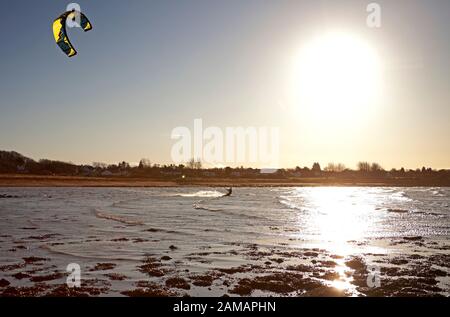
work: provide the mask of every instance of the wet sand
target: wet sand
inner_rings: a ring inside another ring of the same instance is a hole
[[[290,250],[275,248],[261,249],[253,245],[235,244],[226,252],[207,251],[191,254],[184,259],[185,265],[191,261],[206,262],[212,257],[243,257],[247,263],[239,266],[225,267],[218,267],[203,273],[192,272],[188,269],[180,269],[180,260],[175,260],[169,255],[178,249],[175,245],[166,253],[144,257],[134,268],[148,277],[134,282],[132,287],[117,294],[114,290],[113,282],[128,279],[125,274],[115,271],[116,264],[99,262],[88,270],[99,277],[83,279],[81,288],[68,288],[64,282],[68,274],[57,270],[50,274],[46,273],[51,265],[51,260],[47,258],[29,257],[10,265],[0,267],[0,272],[11,274],[9,279],[0,279],[0,296],[105,296],[112,295],[135,296],[194,296],[198,291],[209,296],[442,296],[449,296],[442,281],[449,278],[450,262],[449,246],[433,242],[426,242],[420,236],[413,239],[395,239],[379,242],[402,245],[415,251],[411,254],[400,256],[390,256],[386,254],[366,254],[344,257],[318,248]],[[369,287],[367,281],[370,277],[366,260],[379,265],[380,273],[380,287]],[[428,256],[422,254],[422,249],[441,251],[436,254]],[[27,280],[27,286],[16,286],[17,282]]]
[[[439,182],[422,179],[423,180],[409,178],[399,179],[359,179],[309,178],[291,178],[283,179],[259,178],[255,179],[237,178],[193,178],[172,180],[174,179],[154,178],[112,177],[53,176],[11,174],[0,174],[0,188],[3,187],[176,187],[180,186],[237,187],[290,187],[294,186],[298,187],[321,186],[369,186],[373,187],[398,186],[404,187],[415,186],[450,186],[450,180],[443,180]]]

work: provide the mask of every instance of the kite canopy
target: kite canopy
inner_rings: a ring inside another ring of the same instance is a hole
[[[80,12],[73,11],[69,11],[64,13],[56,19],[54,20],[53,25],[53,32],[55,40],[57,44],[65,54],[69,57],[76,56],[77,52],[71,43],[67,35],[66,24],[67,19],[71,19],[71,20],[75,21],[76,15],[79,14],[80,18],[80,26],[85,32],[91,30],[92,26],[90,22],[84,14]]]

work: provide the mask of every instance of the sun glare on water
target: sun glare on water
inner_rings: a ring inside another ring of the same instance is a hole
[[[320,242],[320,247],[324,248],[336,256],[334,260],[335,264],[333,270],[338,274],[339,278],[332,280],[329,285],[339,290],[345,290],[352,294],[357,294],[354,284],[352,286],[352,277],[347,275],[349,269],[345,263],[346,257],[359,252],[355,249],[356,245],[350,242],[355,241],[364,241],[365,237],[373,233],[376,229],[379,219],[376,212],[377,201],[375,195],[367,191],[362,194],[362,190],[358,188],[346,187],[317,187],[319,188],[301,189],[300,192],[306,192],[302,205],[305,211],[298,215],[302,220],[306,218],[308,227],[313,229],[315,239]]]
[[[375,50],[364,40],[350,34],[336,32],[323,35],[316,38],[302,47],[300,54],[296,59],[295,76],[295,91],[297,102],[301,108],[303,114],[307,114],[311,119],[322,118],[340,118],[357,119],[368,112],[368,108],[376,102],[380,88],[380,74],[381,66],[379,58]]]

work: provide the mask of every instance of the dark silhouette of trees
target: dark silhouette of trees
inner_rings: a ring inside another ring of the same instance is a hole
[[[372,176],[380,177],[384,175],[385,173],[384,169],[381,166],[381,165],[375,162],[371,163],[362,161],[364,162],[358,162],[357,167],[359,172],[362,173],[367,176]]]
[[[46,174],[52,174],[69,175],[73,175],[77,174],[78,170],[77,166],[71,163],[62,162],[60,161],[55,161],[46,159],[42,159],[39,161],[39,165],[42,171]]]
[[[197,160],[193,158],[188,162],[187,162],[186,166],[188,167],[186,168],[193,169],[200,169],[202,168],[202,164],[200,160]]]
[[[321,167],[319,163],[317,162],[315,162],[312,167],[312,171],[315,172],[321,172]]]
[[[260,169],[243,167],[203,168],[200,160],[192,159],[184,165],[167,164],[163,165],[153,164],[147,159],[141,159],[138,166],[132,166],[124,161],[117,164],[108,165],[104,163],[94,162],[90,165],[78,165],[71,163],[44,159],[35,161],[16,152],[0,151],[0,173],[9,174],[62,175],[79,175],[89,177],[146,177],[164,180],[169,179],[174,181],[201,178],[266,179],[298,181],[302,178],[323,178],[324,182],[339,182],[351,184],[362,182],[370,184],[370,179],[376,179],[377,184],[384,183],[405,186],[417,185],[424,186],[450,186],[450,170],[434,170],[425,166],[415,169],[392,169],[388,172],[384,170],[380,164],[361,161],[357,165],[357,170],[348,169],[341,163],[329,163],[323,171],[319,163],[315,162],[310,170],[308,167],[283,168],[268,174]],[[320,185],[322,181],[317,181]]]
[[[373,172],[379,172],[383,171],[383,169],[380,164],[374,162],[374,163],[371,164],[370,171]]]
[[[325,167],[325,171],[329,172],[340,173],[338,172],[343,172],[346,168],[344,164],[338,163],[339,164],[332,163],[328,163],[327,167]]]
[[[130,164],[127,162],[123,161],[118,164],[118,168],[121,170],[126,170],[130,169]]]
[[[144,169],[151,168],[152,165],[150,160],[144,158],[140,160],[139,165],[139,169]]]
[[[366,173],[370,172],[371,168],[371,166],[369,162],[358,162],[357,166],[358,170],[359,171],[365,173]]]

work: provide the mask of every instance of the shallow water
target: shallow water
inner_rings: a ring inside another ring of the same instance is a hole
[[[323,269],[320,259],[333,258],[336,264],[330,268],[339,275],[334,279],[322,279],[323,284],[346,290],[348,295],[361,295],[347,271],[345,260],[359,255],[367,264],[376,263],[384,268],[392,266],[391,260],[401,256],[417,255],[426,259],[436,256],[448,257],[450,241],[450,188],[311,187],[289,188],[236,188],[231,197],[221,197],[226,190],[191,187],[171,188],[0,188],[0,279],[5,279],[14,287],[34,285],[33,276],[45,276],[57,272],[64,272],[68,263],[78,263],[82,271],[82,279],[105,289],[100,295],[117,295],[124,291],[134,289],[139,282],[150,281],[163,285],[169,276],[181,276],[187,280],[196,274],[203,274],[216,270],[250,266],[255,268],[220,277],[209,287],[191,285],[189,289],[181,289],[179,294],[202,295],[222,295],[247,276],[286,271],[286,266],[302,263]],[[150,276],[138,268],[147,257],[157,257],[168,256],[163,262],[165,269],[163,276]],[[435,276],[437,288],[433,293],[449,296],[449,268],[445,264],[438,267],[441,276]],[[317,250],[319,261],[314,262],[306,255],[292,255],[299,250]],[[39,257],[46,260],[23,264],[25,257]],[[45,281],[51,284],[64,284],[65,276]],[[269,295],[274,292],[255,289],[251,295]],[[111,263],[113,268],[98,270],[98,263]],[[123,280],[111,278],[111,273],[123,275]],[[24,272],[28,277],[17,278],[17,272]]]

